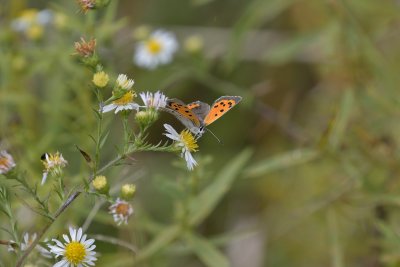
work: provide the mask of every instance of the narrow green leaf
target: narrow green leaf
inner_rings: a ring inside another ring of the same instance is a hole
[[[237,61],[240,50],[243,46],[246,35],[251,29],[257,28],[263,24],[267,21],[272,19],[276,17],[294,2],[296,0],[253,0],[246,8],[236,24],[235,23],[233,34],[230,43],[230,48],[225,59],[227,64],[227,68],[231,68]]]
[[[141,250],[140,250],[135,259],[135,262],[140,262],[150,257],[165,247],[178,237],[181,231],[181,227],[177,225],[173,225],[166,228],[159,234],[155,237],[151,243]]]
[[[212,243],[201,237],[189,233],[184,236],[189,245],[198,257],[206,266],[211,267],[226,267],[230,266],[228,260]]]
[[[249,148],[243,151],[227,164],[225,166],[217,175],[215,181],[212,183],[205,189],[194,199],[189,208],[190,215],[189,219],[190,225],[196,225],[200,223],[210,214],[221,199],[228,191],[232,184],[235,179],[243,169],[245,165],[252,155],[252,151]]]
[[[280,154],[273,157],[262,160],[252,165],[245,170],[245,174],[246,178],[252,178],[259,177],[271,172],[279,170],[306,163],[315,159],[316,159],[319,154],[318,151],[311,149],[297,149],[292,151],[291,151]]]
[[[105,143],[108,138],[110,131],[108,131],[101,137],[100,144],[100,148],[101,148],[103,147]]]

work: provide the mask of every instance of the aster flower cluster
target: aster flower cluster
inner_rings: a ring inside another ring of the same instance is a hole
[[[40,11],[36,9],[26,9],[15,19],[11,23],[11,27],[14,31],[23,33],[27,38],[34,40],[40,39],[43,36],[45,27],[52,22],[54,18],[54,14],[51,10],[45,9]]]

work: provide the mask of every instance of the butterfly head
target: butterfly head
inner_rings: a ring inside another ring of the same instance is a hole
[[[204,134],[205,130],[205,126],[202,126],[198,127],[192,127],[188,129],[195,135],[196,139],[201,137]]]

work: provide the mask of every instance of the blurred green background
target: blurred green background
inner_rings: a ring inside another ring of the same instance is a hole
[[[170,154],[156,153],[133,154],[134,164],[119,166],[105,173],[116,192],[123,182],[136,182],[139,192],[133,203],[135,213],[128,226],[116,227],[107,211],[107,205],[91,196],[81,196],[50,229],[49,236],[62,235],[69,225],[83,225],[91,213],[94,217],[87,231],[89,235],[106,235],[131,244],[142,258],[134,264],[135,254],[125,248],[105,241],[97,240],[99,260],[96,266],[250,266],[400,266],[399,181],[399,136],[400,0],[272,0],[112,1],[108,7],[82,14],[74,1],[41,1],[3,0],[0,6],[0,146],[12,153],[19,167],[27,171],[27,179],[33,184],[40,181],[42,170],[40,154],[59,150],[69,162],[66,184],[72,187],[90,174],[75,144],[91,154],[95,149],[89,136],[96,132],[96,121],[92,110],[97,104],[91,86],[92,74],[73,57],[73,44],[82,36],[96,38],[101,61],[112,78],[123,72],[135,79],[135,91],[158,90],[187,102],[199,100],[211,103],[221,95],[242,95],[243,101],[210,128],[222,141],[221,145],[207,132],[199,141],[200,151],[195,153],[200,165],[193,173],[186,172],[182,161]],[[177,35],[181,48],[171,64],[149,71],[135,67],[132,61],[135,30],[142,25],[169,30]],[[11,22],[27,8],[50,9],[57,14],[56,22],[46,27],[41,37],[33,39],[11,30]],[[11,189],[20,232],[38,232],[44,220],[23,205],[14,194],[25,195],[10,183],[0,180]],[[122,143],[122,122],[111,114],[106,114],[106,123],[112,130],[101,156],[105,164],[117,154],[115,147]],[[168,114],[163,114],[150,131],[150,140],[155,143],[164,139],[162,123],[169,123],[182,130],[181,124]],[[184,50],[184,40],[195,34],[204,40],[203,50],[192,54]],[[13,256],[0,246],[0,260],[4,266],[11,266]],[[197,223],[185,225],[193,209],[204,210]],[[38,192],[45,197],[53,187],[47,185]],[[174,232],[175,225],[184,225],[184,231]],[[0,216],[0,226],[7,227],[6,219]],[[0,239],[8,236],[0,231]],[[205,198],[197,198],[203,191]]]

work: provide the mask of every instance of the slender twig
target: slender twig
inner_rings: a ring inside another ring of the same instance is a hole
[[[10,243],[10,241],[6,240],[0,240],[0,245],[9,245]]]
[[[96,202],[92,209],[89,213],[83,225],[82,226],[83,231],[85,232],[91,223],[98,211],[101,207],[106,201],[104,200],[99,200],[101,201]]]
[[[94,239],[120,246],[126,248],[136,254],[138,249],[129,243],[113,237],[103,235],[97,234],[99,235],[91,235]]]

